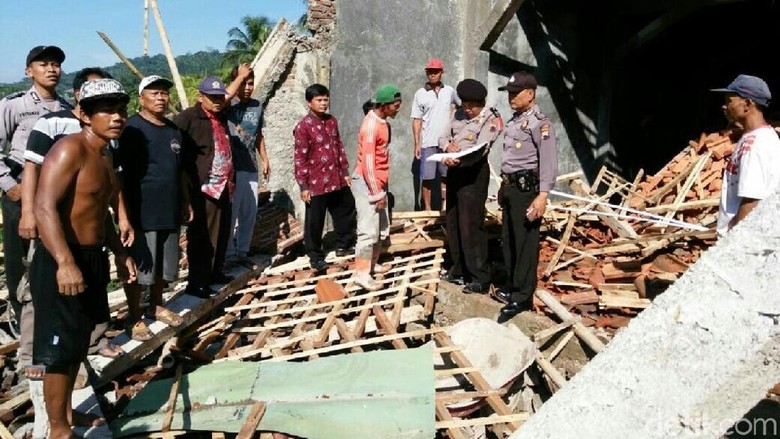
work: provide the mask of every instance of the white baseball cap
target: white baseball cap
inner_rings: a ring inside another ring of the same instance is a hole
[[[169,88],[173,86],[173,82],[167,79],[157,75],[153,75],[145,77],[141,80],[138,90],[139,96],[143,90],[149,86],[155,83],[162,83],[165,87]]]

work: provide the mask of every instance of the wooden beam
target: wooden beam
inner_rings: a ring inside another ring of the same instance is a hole
[[[159,32],[171,73],[179,95],[179,99],[183,110],[190,106],[182,80],[177,67],[164,24],[157,4],[157,0],[149,0]]]
[[[484,50],[490,50],[493,45],[510,21],[517,13],[524,0],[501,0],[496,3],[488,16],[477,29],[481,30],[477,40],[479,49]]]
[[[179,388],[181,380],[183,367],[181,363],[177,367],[167,403],[167,409],[165,418],[161,428],[161,432],[166,433],[170,431],[171,426],[175,412]]]
[[[128,68],[132,73],[140,79],[142,79],[144,76],[133,64],[121,51],[118,47],[114,45],[111,39],[103,32],[97,31],[97,33],[103,40],[112,50]]]
[[[240,430],[235,439],[249,439],[253,437],[259,424],[263,417],[266,410],[266,404],[261,401],[256,401],[253,405],[249,415]]]
[[[551,310],[563,321],[575,320],[575,317],[548,292],[542,289],[537,289],[534,294]],[[577,336],[595,352],[597,353],[604,349],[604,343],[594,335],[592,331],[579,322],[573,323],[573,328]]]

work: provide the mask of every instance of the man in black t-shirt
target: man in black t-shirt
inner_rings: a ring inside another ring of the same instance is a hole
[[[182,323],[182,317],[163,306],[162,293],[166,285],[177,277],[179,257],[179,233],[182,220],[190,221],[192,215],[182,177],[180,156],[182,136],[176,125],[164,116],[169,100],[169,92],[172,82],[159,76],[149,76],[142,80],[139,86],[140,112],[130,118],[120,140],[117,159],[120,164],[124,195],[130,221],[138,236],[131,248],[131,254],[136,262],[138,271],[138,281],[124,286],[128,301],[129,313],[128,329],[133,340],[144,341],[150,339],[153,334],[142,318],[140,303],[142,290],[150,286],[150,304],[145,316],[176,327]]]

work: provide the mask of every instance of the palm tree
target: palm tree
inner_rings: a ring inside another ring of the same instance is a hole
[[[267,39],[271,32],[275,23],[265,16],[245,16],[241,20],[244,30],[238,27],[234,27],[228,31],[229,40],[226,47],[226,52],[223,58],[222,66],[233,66],[244,62],[248,63],[252,61]]]

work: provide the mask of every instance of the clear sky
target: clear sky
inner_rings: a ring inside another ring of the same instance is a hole
[[[143,56],[144,0],[0,0],[0,83],[14,82],[24,78],[25,59],[30,49],[38,45],[55,45],[61,47],[67,56],[62,71],[71,72],[89,66],[108,66],[121,61],[95,32],[104,32],[128,58]],[[213,49],[224,51],[228,39],[227,33],[230,28],[240,26],[241,17],[264,15],[274,21],[283,18],[295,23],[306,10],[305,0],[157,0],[174,55],[178,55]],[[150,5],[149,10],[149,55],[153,56],[164,51]]]

